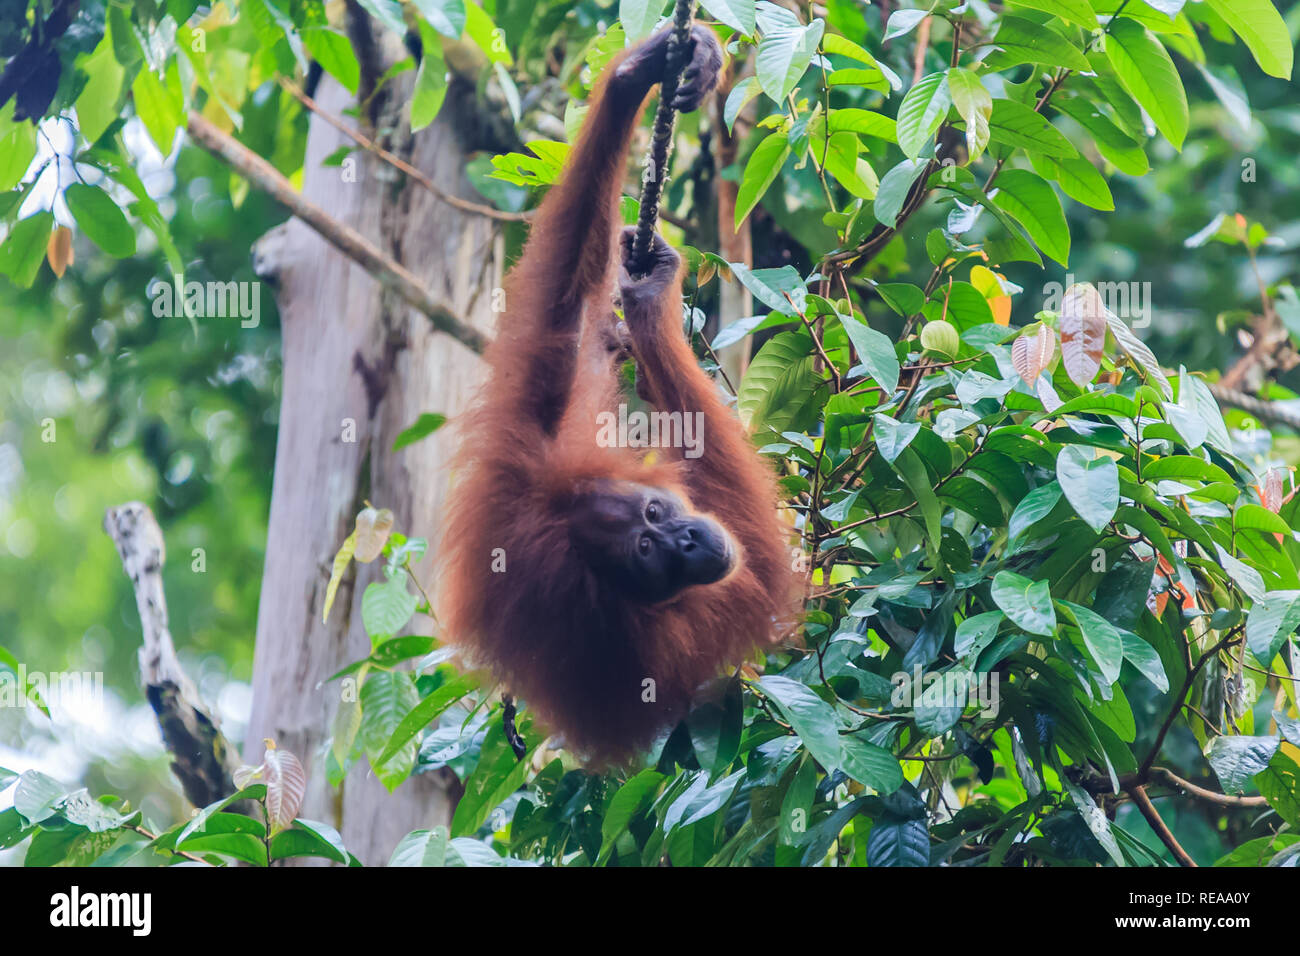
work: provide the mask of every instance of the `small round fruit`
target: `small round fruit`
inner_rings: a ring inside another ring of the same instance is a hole
[[[950,323],[944,320],[935,320],[926,324],[921,332],[920,340],[924,349],[948,358],[954,358],[958,353],[960,346],[960,337],[955,327]]]

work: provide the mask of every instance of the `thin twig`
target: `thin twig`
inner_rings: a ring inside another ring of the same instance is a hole
[[[1198,786],[1178,776],[1166,768],[1153,766],[1149,775],[1155,780],[1159,780],[1197,799],[1220,806],[1236,808],[1261,808],[1269,806],[1264,796],[1237,796],[1219,793]]]
[[[482,332],[466,323],[445,303],[435,300],[411,272],[350,226],[340,222],[300,194],[285,177],[269,163],[197,113],[190,112],[186,130],[193,140],[284,206],[327,241],[365,269],[380,285],[396,294],[429,317],[436,329],[453,337],[475,352],[483,352],[489,340]]]
[[[440,188],[424,173],[346,124],[340,119],[324,109],[311,97],[295,84],[283,77],[279,81],[283,88],[301,102],[303,106],[374,155],[405,174],[442,201],[465,212],[497,220],[511,222],[527,221],[530,216],[526,213],[500,210],[450,194]]]

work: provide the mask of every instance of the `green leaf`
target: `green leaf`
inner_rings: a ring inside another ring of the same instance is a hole
[[[1250,785],[1254,776],[1266,768],[1279,747],[1281,738],[1277,736],[1220,736],[1213,739],[1206,750],[1206,756],[1216,774],[1225,793],[1241,792]]]
[[[992,581],[991,592],[994,602],[1017,626],[1031,634],[1046,637],[1053,637],[1056,627],[1056,618],[1048,581],[1034,581],[1017,573],[1004,570],[997,573]]]
[[[1040,113],[1013,100],[1001,98],[992,100],[992,110],[989,120],[990,136],[993,141],[1016,148],[1021,148],[1032,154],[1039,154],[1052,157],[1069,158],[1078,156],[1077,151],[1067,138]]]
[[[1149,160],[1139,144],[1115,125],[1097,106],[1082,98],[1062,98],[1058,96],[1052,102],[1053,108],[1077,121],[1094,139],[1098,152],[1123,173],[1133,176],[1144,176],[1150,169]]]
[[[491,722],[485,737],[478,762],[474,770],[464,782],[465,791],[454,812],[451,831],[456,836],[472,835],[487,819],[492,810],[518,789],[526,777],[530,766],[528,760],[518,760],[505,737],[502,721]],[[521,724],[518,728],[521,735],[525,734],[526,728]]]
[[[1090,655],[1100,671],[1104,682],[1112,686],[1119,677],[1124,657],[1124,643],[1120,634],[1111,623],[1089,608],[1066,601],[1060,601],[1079,628]]]
[[[183,106],[168,87],[146,66],[137,74],[132,86],[132,95],[136,112],[160,152],[165,156],[170,154],[177,131],[184,122]]]
[[[879,222],[891,228],[895,226],[898,217],[914,184],[928,164],[922,160],[907,159],[895,166],[881,179],[874,201],[874,214]]]
[[[1135,668],[1152,682],[1160,693],[1166,693],[1169,689],[1169,681],[1158,651],[1140,637],[1130,631],[1120,629],[1120,633],[1123,642],[1124,656]]]
[[[1252,125],[1252,117],[1248,97],[1235,71],[1229,66],[1212,68],[1200,63],[1194,64],[1219,101],[1244,132],[1250,133]]]
[[[236,860],[256,866],[266,866],[268,851],[262,840],[257,834],[246,832],[230,832],[226,833],[198,833],[176,849],[193,854],[206,854],[211,853],[230,857]]]
[[[1232,477],[1221,467],[1203,459],[1187,455],[1170,455],[1145,464],[1142,469],[1142,477],[1144,481],[1168,479],[1234,483]]]
[[[627,829],[633,818],[649,804],[667,777],[653,769],[647,769],[640,772],[626,782],[614,795],[605,811],[601,826],[602,842],[598,863],[607,859],[617,840]]]
[[[1068,265],[1070,246],[1069,228],[1059,199],[1050,185],[1035,173],[1021,169],[1012,169],[1003,172],[997,181],[998,192],[993,201],[1022,224],[1042,251],[1063,265]]]
[[[396,451],[429,435],[443,426],[447,420],[445,415],[434,413],[422,413],[414,424],[405,429],[396,436],[392,449]]]
[[[954,642],[954,652],[958,658],[976,659],[982,651],[992,643],[1004,618],[1003,611],[990,611],[981,613],[965,619],[957,627]]]
[[[874,417],[875,422],[873,434],[882,457],[892,465],[921,430],[920,424],[915,422],[903,423],[896,420],[884,413],[877,413]]]
[[[636,42],[650,35],[660,20],[665,7],[665,0],[619,0],[618,15],[629,41]]]
[[[1065,194],[1076,201],[1102,211],[1113,211],[1115,207],[1113,197],[1105,179],[1092,163],[1083,157],[1057,158],[1033,152],[1030,157],[1035,170],[1046,178],[1055,180]]]
[[[1062,495],[1062,489],[1058,481],[1053,481],[1028,493],[1017,505],[1008,523],[1008,542],[1014,542],[1033,525],[1047,516],[1054,508]]]
[[[467,16],[464,0],[413,0],[413,4],[421,13],[437,33],[452,40],[456,40],[460,38],[465,28]]]
[[[736,119],[742,108],[762,91],[761,85],[756,77],[751,76],[737,82],[730,91],[724,105],[723,117],[729,133],[733,131]]]
[[[840,736],[843,758],[840,768],[851,778],[881,794],[889,794],[901,787],[905,780],[899,760],[888,750],[859,738],[852,734]]]
[[[825,24],[820,18],[805,26],[782,26],[766,30],[760,41],[755,61],[755,71],[764,92],[778,103],[783,103],[803,76],[822,38]]]
[[[784,846],[797,846],[802,843],[807,831],[806,827],[808,815],[814,799],[817,778],[816,763],[806,755],[801,760],[782,800],[778,816],[778,843]]]
[[[352,48],[351,42],[343,34],[328,27],[309,27],[301,31],[302,41],[307,50],[323,69],[337,80],[351,93],[356,94],[360,78],[360,67]]]
[[[378,765],[386,764],[422,730],[451,705],[462,698],[473,689],[473,684],[464,677],[456,676],[419,701],[397,724],[381,754],[372,762]]]
[[[1171,59],[1159,40],[1145,26],[1122,17],[1112,21],[1105,47],[1106,53],[1122,86],[1147,112],[1160,130],[1176,149],[1180,149],[1187,133],[1189,118],[1188,105],[1183,84]]]
[[[1090,30],[1098,29],[1100,25],[1095,13],[1086,0],[1008,0],[1013,6],[1030,8],[1049,13]]]
[[[40,823],[57,813],[56,805],[68,795],[67,789],[55,779],[35,770],[29,770],[22,773],[13,795],[13,807],[30,823]]]
[[[1055,31],[1029,20],[1011,15],[1004,15],[992,44],[998,49],[983,61],[984,68],[996,71],[1024,63],[1032,63],[1087,72],[1091,67],[1081,51]]]
[[[785,160],[790,153],[787,132],[777,131],[764,138],[755,149],[744,166],[744,171],[737,195],[734,226],[737,230],[777,177]]]
[[[1246,642],[1253,655],[1265,670],[1269,667],[1286,640],[1300,625],[1300,591],[1290,590],[1270,592],[1254,604],[1248,613],[1246,625]]]
[[[133,255],[136,250],[135,232],[118,206],[101,188],[80,183],[74,183],[65,189],[64,198],[69,210],[85,234],[105,252],[114,257],[121,258]]]
[[[1117,866],[1124,866],[1126,861],[1119,847],[1106,814],[1096,804],[1092,797],[1084,790],[1069,780],[1063,780],[1065,785],[1079,813],[1088,828]]]
[[[909,159],[916,160],[931,141],[946,117],[952,101],[948,87],[947,74],[940,72],[924,77],[909,90],[899,108],[897,120],[897,136],[899,145]]]
[[[747,36],[752,36],[756,30],[755,0],[701,0],[701,6],[718,21],[727,25]]]
[[[925,304],[925,297],[924,292],[920,287],[907,283],[880,283],[875,286],[876,291],[887,305],[901,316],[907,317],[921,312]]]
[[[374,670],[368,675],[361,689],[362,722],[358,732],[358,740],[379,780],[391,792],[408,777],[415,764],[417,749],[415,742],[410,740],[393,754],[381,759],[403,720],[421,701],[410,672]]]
[[[349,860],[349,855],[337,830],[327,824],[297,818],[292,828],[281,831],[271,838],[270,847],[272,860],[299,857],[321,857],[346,865]]]
[[[852,195],[861,199],[870,200],[875,197],[879,183],[876,174],[868,162],[860,156],[860,144],[855,133],[847,132],[828,132],[824,123],[818,123],[819,131],[812,139],[810,150],[816,165],[821,166]]]
[[[14,110],[12,102],[0,108],[0,191],[8,191],[21,182],[36,154],[37,144],[36,126],[27,121],[14,121],[9,118]]]
[[[78,127],[87,141],[93,144],[119,118],[123,84],[126,72],[114,56],[112,38],[107,34],[92,54],[81,64],[89,79],[75,102]],[[7,184],[0,168],[0,189],[9,189],[13,183]],[[5,157],[7,146],[0,135],[0,157]],[[5,162],[0,158],[0,167]]]
[[[410,109],[410,121],[412,133],[425,128],[437,117],[448,90],[447,71],[438,34],[426,23],[421,21],[420,26],[423,54],[412,94]]]
[[[848,132],[883,139],[893,143],[897,141],[896,123],[892,118],[876,112],[853,108],[843,108],[830,111],[827,127],[831,133]]]
[[[843,758],[841,739],[838,732],[839,724],[832,706],[820,698],[802,683],[780,675],[770,675],[758,680],[758,687],[775,705],[801,739],[814,758],[828,770],[839,768]]]
[[[418,598],[407,590],[405,576],[394,574],[384,580],[370,583],[364,591],[362,601],[362,621],[367,633],[373,639],[380,636],[389,637],[398,633],[410,619],[418,605]]]
[[[952,103],[965,124],[965,131],[969,162],[973,163],[982,155],[990,140],[990,119],[993,107],[992,97],[980,78],[969,70],[952,67],[947,74],[947,84]]]
[[[10,230],[0,248],[0,273],[7,275],[16,286],[25,289],[31,287],[45,258],[47,245],[54,225],[53,215],[47,211],[41,211],[18,222]]]
[[[884,389],[884,394],[890,395],[896,390],[900,373],[900,368],[893,342],[889,337],[851,316],[842,314],[837,311],[837,315],[856,351],[859,359],[873,379]]]
[[[791,266],[752,269],[740,262],[728,263],[734,277],[759,301],[775,312],[795,316],[806,307],[807,294],[805,284],[799,272]]]
[[[933,4],[929,9],[903,9],[897,10],[890,14],[882,42],[886,42],[905,35],[917,27],[921,21],[925,19],[933,8]]]
[[[1293,47],[1287,25],[1271,0],[1208,0],[1208,4],[1245,42],[1262,70],[1270,75],[1290,80],[1293,68]]]
[[[1114,516],[1119,504],[1119,475],[1116,461],[1106,456],[1091,458],[1081,446],[1071,444],[1062,448],[1057,460],[1057,478],[1066,497],[1077,514],[1095,531],[1100,533]]]
[[[737,410],[742,421],[756,432],[768,427],[778,432],[795,430],[794,426],[810,425],[815,418],[818,404],[822,399],[820,386],[825,383],[816,370],[811,340],[805,331],[781,332],[764,344],[747,368],[737,393]]]
[[[927,540],[926,545],[931,551],[931,558],[938,562],[937,549],[942,537],[941,521],[943,509],[932,487],[928,472],[922,461],[912,449],[904,449],[897,459],[891,464],[916,498],[926,529]]]

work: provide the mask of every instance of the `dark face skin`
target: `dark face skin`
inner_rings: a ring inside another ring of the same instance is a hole
[[[649,604],[667,601],[688,586],[718,582],[734,569],[737,559],[735,544],[722,525],[709,518],[691,513],[679,496],[664,489],[623,482],[595,482],[578,496],[571,511],[570,526],[573,540],[593,570],[620,590],[629,599]]]

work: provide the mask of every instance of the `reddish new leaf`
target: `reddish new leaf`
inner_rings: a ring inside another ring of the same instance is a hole
[[[1046,325],[1040,323],[1023,332],[1014,342],[1012,348],[1012,362],[1015,369],[1027,385],[1032,386],[1049,365],[1055,352],[1055,335]]]
[[[1060,323],[1062,358],[1068,375],[1075,384],[1084,387],[1091,383],[1099,370],[1107,331],[1106,308],[1101,296],[1091,283],[1079,283],[1071,286],[1065,291],[1060,311]]]

